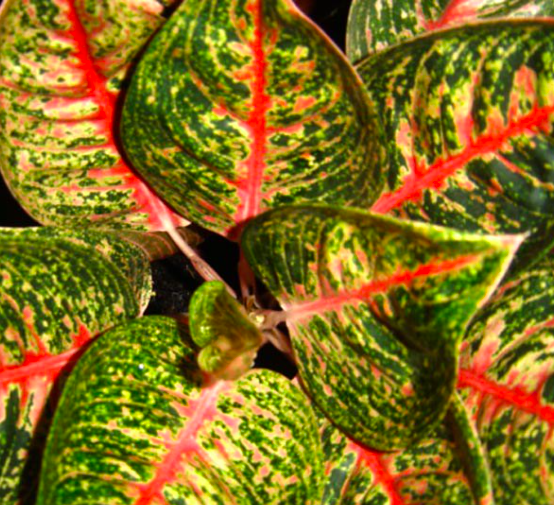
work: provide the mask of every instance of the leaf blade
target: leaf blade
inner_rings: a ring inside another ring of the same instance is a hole
[[[183,4],[149,47],[133,79],[123,112],[122,137],[127,154],[144,177],[180,212],[202,226],[224,234],[237,233],[234,228],[264,209],[296,201],[311,199],[356,204],[371,201],[381,181],[377,164],[381,156],[373,114],[358,78],[338,51],[288,0],[250,0],[243,5],[228,1],[204,2],[194,0]]]
[[[299,206],[274,210],[256,218],[245,229],[242,244],[246,257],[256,274],[279,301],[284,310],[301,376],[314,403],[338,426],[350,436],[368,446],[382,450],[404,447],[422,438],[444,415],[454,389],[459,343],[470,318],[490,295],[501,278],[520,239],[462,235],[450,230],[403,222],[355,210],[319,206]]]
[[[2,106],[0,116],[0,169],[14,196],[30,215],[42,224],[69,225],[92,223],[98,226],[147,230],[163,230],[167,224],[186,225],[186,221],[171,212],[125,162],[120,155],[113,133],[116,103],[122,80],[133,57],[162,20],[161,16],[162,4],[149,0],[137,8],[132,2],[80,4],[72,0],[49,2],[12,0],[4,8],[0,35],[0,102]],[[133,30],[134,37],[127,37],[128,30]]]

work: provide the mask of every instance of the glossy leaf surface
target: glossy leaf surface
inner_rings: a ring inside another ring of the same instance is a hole
[[[265,209],[289,203],[309,200],[368,207],[381,186],[380,165],[381,150],[376,133],[375,118],[357,76],[339,51],[297,9],[291,0],[186,0],[150,44],[133,77],[123,110],[122,133],[124,146],[131,161],[159,194],[190,220],[219,233],[237,234],[236,227]]]
[[[92,223],[104,227],[161,230],[166,223],[186,224],[185,220],[174,215],[130,169],[119,154],[113,132],[117,97],[130,63],[141,47],[163,20],[162,9],[173,1],[146,0],[139,2],[128,0],[101,1],[91,0],[5,0],[0,21],[0,169],[13,194],[30,215],[42,224],[69,225]]]
[[[285,378],[271,371],[254,371],[235,382],[219,381],[201,388],[193,350],[187,344],[186,328],[169,318],[147,317],[119,327],[102,336],[79,362],[65,388],[47,447],[38,505],[71,504],[126,505],[169,504],[246,504],[317,503],[321,496],[322,476],[322,453],[314,414],[302,393]]]
[[[278,300],[284,310],[302,380],[313,400],[331,420],[353,438],[370,447],[386,450],[407,446],[424,437],[443,417],[454,389],[457,367],[459,342],[470,318],[491,293],[506,269],[519,242],[517,237],[482,237],[417,223],[409,223],[364,212],[337,208],[299,206],[272,211],[254,220],[246,227],[242,243],[245,255],[253,270]]]
[[[33,488],[33,482],[20,480],[34,432],[53,384],[59,373],[75,358],[78,351],[91,337],[121,321],[137,316],[147,303],[151,290],[149,263],[139,248],[107,234],[91,232],[72,232],[42,228],[38,229],[0,229],[0,502],[6,505],[15,503],[19,493],[24,493]]]
[[[457,396],[445,422],[432,432],[428,438],[415,446],[404,450],[387,453],[378,452],[364,447],[347,438],[327,421],[321,422],[321,433],[326,461],[326,473],[328,478],[321,505],[489,505],[493,503],[490,486],[489,472],[483,457],[481,446],[474,428]]]
[[[422,1],[408,0],[353,0],[350,11],[347,32],[346,50],[350,61],[357,62],[371,54],[385,49],[389,46],[405,41],[413,37],[437,30],[449,28],[482,20],[490,20],[494,18],[514,18],[549,17],[554,14],[554,4],[546,0],[535,0],[531,2],[516,0],[426,0]]]
[[[386,190],[372,207],[373,211],[452,227],[473,232],[531,234],[520,249],[520,258],[535,259],[550,245],[554,236],[554,144],[552,138],[554,107],[554,68],[551,61],[554,50],[554,23],[529,21],[525,22],[483,24],[436,34],[397,46],[364,61],[359,70],[378,108],[385,128],[389,155],[389,167]]]
[[[189,310],[190,331],[192,339],[201,349],[198,358],[199,367],[204,371],[223,379],[237,379],[251,368],[263,338],[259,329],[249,317],[243,307],[228,293],[225,285],[218,281],[203,283],[196,291],[191,299]]]
[[[326,461],[326,472],[328,479],[321,505],[489,505],[493,503],[490,485],[490,476],[475,429],[457,396],[444,423],[434,430],[427,439],[408,449],[387,453],[378,452],[364,447],[347,438],[327,421],[321,422],[321,433]]]
[[[543,260],[532,269],[513,278],[503,285],[470,328],[462,355],[459,383],[460,391],[476,423],[491,470],[496,504],[531,503],[535,505],[551,504],[554,491],[554,276],[554,260],[550,257]]]

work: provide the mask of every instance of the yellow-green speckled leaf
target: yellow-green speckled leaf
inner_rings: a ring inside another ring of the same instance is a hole
[[[359,78],[341,53],[294,5],[293,0],[186,0],[148,46],[132,78],[123,109],[122,138],[126,152],[135,167],[160,195],[185,217],[209,229],[235,237],[248,219],[267,209],[286,204],[311,201],[368,207],[382,186],[382,150],[376,121]]]
[[[361,211],[321,206],[299,206],[273,210],[252,220],[245,229],[242,242],[245,256],[258,278],[262,280],[284,309],[301,378],[314,402],[342,430],[365,445],[383,450],[405,447],[426,436],[443,418],[455,387],[460,341],[472,316],[491,294],[508,266],[522,237],[496,237],[465,234],[427,224],[402,221]]]
[[[370,209],[375,212],[486,234],[525,233],[530,234],[518,252],[518,259],[524,267],[550,248],[554,237],[554,20],[519,20],[482,23],[435,33],[400,44],[365,59],[357,67],[376,106],[383,125],[389,160],[384,191]]]
[[[28,475],[21,480],[23,468],[26,463],[29,450],[36,434],[35,430],[43,415],[43,409],[54,382],[62,370],[66,370],[76,358],[80,349],[94,336],[119,322],[138,316],[145,306],[151,293],[151,281],[148,259],[140,248],[111,235],[98,232],[59,230],[45,227],[38,229],[0,229],[0,502],[4,505],[15,504],[19,495],[23,496],[34,489],[36,475]]]
[[[551,256],[543,259],[533,267],[508,279],[479,314],[467,333],[460,362],[459,391],[476,424],[491,470],[496,505],[510,505],[515,503],[539,505],[551,505],[554,493],[554,260]]]
[[[114,132],[121,84],[134,57],[155,30],[164,22],[163,10],[175,0],[4,0],[0,17],[0,171],[17,200],[33,218],[43,224],[70,226],[92,224],[106,228],[127,228],[143,230],[162,230],[167,224],[184,225],[187,221],[171,212],[125,162],[119,152]]]
[[[314,505],[320,503],[323,481],[323,455],[315,416],[307,399],[300,390],[284,377],[266,370],[252,371],[237,381],[220,381],[202,386],[186,327],[169,318],[156,316],[143,318],[118,327],[103,335],[87,352],[75,368],[65,387],[53,424],[46,450],[37,505],[183,505],[274,505],[289,504]]]
[[[552,17],[554,13],[554,3],[548,0],[378,0],[352,0],[347,29],[346,51],[350,61],[357,62],[371,54],[385,49],[389,46],[405,41],[413,37],[434,31],[445,29],[482,20],[488,20],[496,18],[509,18]]]

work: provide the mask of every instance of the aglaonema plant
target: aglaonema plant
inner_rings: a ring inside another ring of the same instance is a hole
[[[0,230],[0,494],[3,504],[72,505],[224,504],[433,505],[550,504],[554,492],[552,319],[553,178],[554,50],[550,5],[484,1],[466,5],[353,0],[348,28],[347,57],[289,0],[104,0],[6,0],[0,12],[0,170],[16,199],[44,228]],[[153,291],[148,263],[182,250],[206,280],[193,295],[186,313],[142,316]],[[207,229],[240,245],[240,297],[193,249]],[[295,379],[253,366],[259,349],[268,341],[284,353],[299,371]]]

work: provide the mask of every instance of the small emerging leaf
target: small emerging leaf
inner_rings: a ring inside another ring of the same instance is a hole
[[[148,47],[133,76],[123,109],[122,124],[123,144],[132,163],[148,181],[176,210],[196,223],[220,233],[235,235],[246,221],[266,209],[290,203],[316,200],[344,205],[369,206],[382,184],[381,171],[382,151],[378,136],[379,128],[360,80],[344,57],[307,18],[300,13],[291,0],[186,0]]]
[[[495,288],[512,258],[521,238],[471,235],[420,223],[405,222],[360,211],[325,207],[298,206],[271,211],[251,221],[245,229],[242,243],[247,260],[284,309],[302,380],[314,401],[333,422],[350,436],[369,447],[385,450],[409,446],[429,433],[443,418],[454,390],[460,341],[470,319]]]
[[[219,378],[226,379],[236,379],[250,369],[263,339],[259,329],[248,316],[240,304],[228,293],[225,285],[218,281],[203,283],[196,291],[191,299],[189,310],[190,329],[192,339],[201,349],[198,358],[199,366],[203,371],[214,374]]]
[[[87,352],[77,365],[64,390],[47,445],[37,505],[130,505],[199,503],[252,505],[319,504],[323,482],[322,453],[315,416],[304,395],[285,378],[271,371],[252,371],[236,382],[220,381],[209,387],[202,387],[185,327],[168,318],[146,317],[118,327],[103,335]]]

